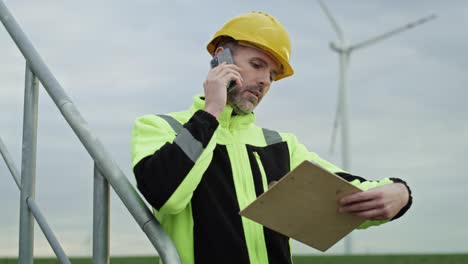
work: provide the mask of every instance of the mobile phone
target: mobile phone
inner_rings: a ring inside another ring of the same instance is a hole
[[[212,59],[210,63],[211,67],[212,68],[213,68],[224,62],[228,63],[226,64],[231,64],[235,63],[233,61],[232,54],[229,48],[226,48],[222,51]],[[233,80],[231,80],[228,85],[227,88],[228,92],[235,86],[236,82]]]

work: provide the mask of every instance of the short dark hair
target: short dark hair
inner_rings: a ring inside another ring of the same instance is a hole
[[[239,47],[238,41],[232,38],[227,36],[220,37],[220,40],[217,42],[215,51],[218,47],[228,48],[231,49],[231,53],[233,54],[236,52],[238,45]]]

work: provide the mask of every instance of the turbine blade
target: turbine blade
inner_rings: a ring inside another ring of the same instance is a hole
[[[344,38],[343,33],[341,29],[334,18],[331,13],[327,7],[321,0],[317,0],[321,8],[325,14],[332,25],[332,26],[337,34],[340,41],[341,42],[345,41],[344,40]]]
[[[412,28],[416,26],[420,25],[436,18],[437,17],[434,13],[432,15],[421,18],[413,22],[411,22],[405,25],[380,35],[376,37],[371,38],[365,41],[359,43],[350,47],[351,50],[354,50],[368,46],[388,38],[394,35]]]

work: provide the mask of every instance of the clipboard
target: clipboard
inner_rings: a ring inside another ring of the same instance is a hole
[[[338,200],[345,196],[362,190],[318,165],[309,161],[305,161],[281,179],[268,190],[240,212],[241,215],[277,232],[324,252],[365,221],[364,218],[338,212]]]

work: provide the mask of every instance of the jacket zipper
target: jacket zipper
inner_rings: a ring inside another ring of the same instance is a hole
[[[257,164],[260,171],[261,176],[262,180],[263,190],[264,192],[268,190],[268,183],[265,171],[259,155],[258,152],[254,151],[253,153],[256,159]]]
[[[254,241],[260,241],[264,240],[264,239],[259,232],[262,232],[263,228],[259,230],[253,226],[257,225],[249,219],[244,219],[243,222],[245,221],[248,222],[247,226],[244,226],[248,231],[253,237]],[[253,247],[249,252],[249,256],[251,259],[252,263],[263,263],[262,259],[260,256],[260,251],[256,242],[253,242]],[[246,182],[247,180],[240,176],[241,181],[240,182],[241,188],[244,190],[244,194],[254,199],[256,198],[255,190],[248,187],[252,185]],[[244,151],[240,148],[236,146],[235,148],[237,153],[235,154],[240,157],[244,155],[248,155],[246,152],[242,153]],[[237,164],[239,172],[245,171],[245,166],[243,162]],[[251,167],[247,168],[251,171]]]

